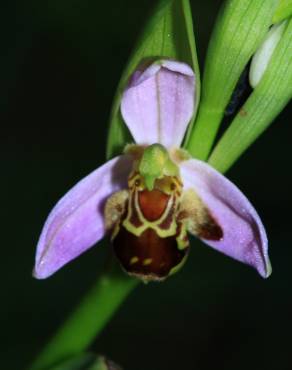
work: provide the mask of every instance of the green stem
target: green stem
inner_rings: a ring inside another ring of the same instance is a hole
[[[194,127],[187,143],[186,148],[191,155],[196,158],[201,160],[206,161],[211,150],[217,134],[223,115],[222,111],[213,109],[206,105],[202,99],[200,106],[196,123]]]
[[[115,263],[110,270],[102,274],[94,285],[81,302],[41,353],[31,367],[30,370],[45,370],[65,359],[75,355],[85,350],[104,327],[117,309],[137,284],[138,280],[129,277],[121,271],[120,267]]]

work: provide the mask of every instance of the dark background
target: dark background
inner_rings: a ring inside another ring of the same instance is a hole
[[[104,161],[106,127],[112,98],[118,81],[138,33],[155,1],[143,0],[104,1],[78,0],[53,0],[45,2],[31,0],[2,3],[0,15],[0,51],[1,191],[1,344],[0,370],[20,370],[25,368],[89,287],[94,281],[104,261],[107,243],[102,243],[46,281],[36,281],[31,276],[35,247],[43,222],[54,203],[76,182]],[[267,280],[262,279],[255,271],[216,252],[198,242],[194,242],[190,257],[183,270],[163,284],[141,285],[129,298],[93,346],[94,350],[106,354],[127,370],[164,370],[169,369],[214,370],[291,369],[292,304],[291,289],[291,180],[291,110],[286,109],[250,150],[237,163],[227,174],[251,200],[262,217],[269,236],[273,275]],[[192,1],[198,51],[202,65],[208,40],[220,2],[216,0]]]

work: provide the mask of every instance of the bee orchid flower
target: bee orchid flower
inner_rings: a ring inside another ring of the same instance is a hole
[[[121,113],[125,122],[133,137],[135,144],[127,145],[123,154],[110,160],[76,184],[55,206],[48,217],[41,234],[37,248],[34,276],[40,279],[46,278],[90,248],[109,232],[113,249],[122,267],[126,272],[143,280],[162,280],[180,268],[186,259],[189,251],[188,233],[196,236],[209,246],[237,260],[254,267],[262,277],[267,277],[271,271],[267,248],[267,237],[262,223],[257,213],[248,200],[237,187],[208,164],[190,157],[186,151],[180,148],[188,126],[194,111],[195,93],[195,77],[191,68],[186,64],[171,60],[160,60],[143,69],[135,70],[123,94],[121,102]]]

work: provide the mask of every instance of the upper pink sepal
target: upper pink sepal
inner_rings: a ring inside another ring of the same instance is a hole
[[[124,92],[121,103],[121,111],[123,118],[131,133],[136,143],[148,145],[155,143],[159,143],[168,148],[173,147],[179,147],[184,137],[186,130],[194,111],[195,95],[195,77],[191,68],[186,64],[171,60],[161,60],[153,63],[143,71],[139,70],[133,74],[127,87]]]
[[[51,275],[67,263],[75,258],[88,249],[104,236],[105,232],[104,219],[104,205],[106,200],[111,194],[124,188],[127,186],[127,178],[132,166],[132,159],[126,155],[115,158],[101,166],[79,182],[62,198],[58,202],[49,215],[46,221],[39,240],[37,247],[34,272],[34,276],[39,279],[45,278]]]
[[[266,233],[263,225],[257,213],[251,204],[238,188],[225,177],[209,165],[199,160],[191,159],[184,162],[180,165],[181,174],[184,185],[184,189],[192,188],[196,192],[203,202],[216,222],[221,228],[223,232],[223,236],[221,240],[216,241],[212,240],[204,240],[207,244],[221,252],[253,267],[258,271],[261,276],[268,277],[271,272],[271,267],[268,255],[268,243]]]

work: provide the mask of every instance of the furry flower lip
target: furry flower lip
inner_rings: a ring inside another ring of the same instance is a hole
[[[271,272],[266,233],[258,214],[248,200],[237,187],[208,164],[190,157],[187,152],[180,148],[188,125],[193,115],[195,96],[195,77],[192,69],[186,64],[173,60],[161,59],[142,69],[135,70],[122,96],[121,111],[123,118],[133,137],[135,144],[127,145],[123,154],[105,163],[75,185],[56,205],[48,216],[38,242],[35,262],[34,277],[41,279],[46,278],[90,248],[106,235],[110,234],[114,251],[124,271],[145,281],[154,280],[162,280],[178,270],[186,260],[189,250],[188,233],[196,236],[213,248],[237,260],[252,266],[264,277],[268,277]]]

